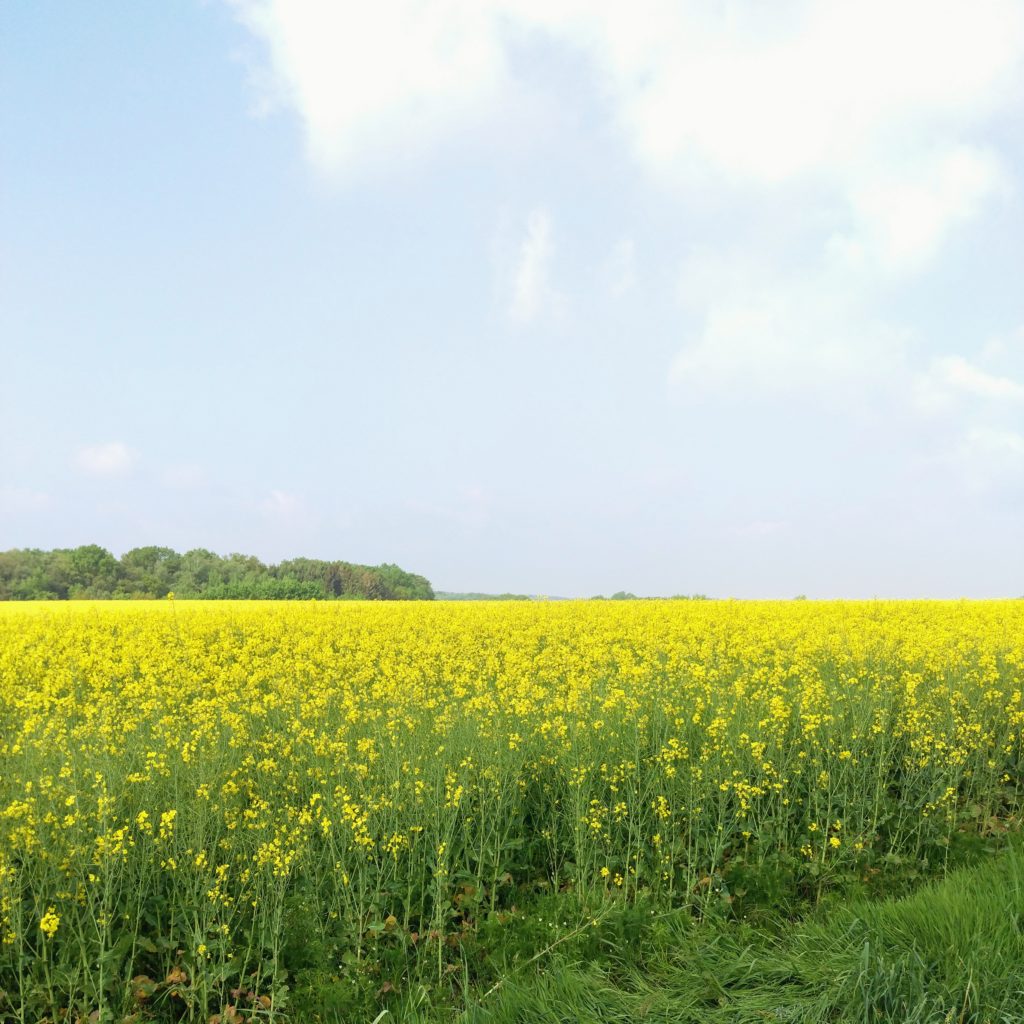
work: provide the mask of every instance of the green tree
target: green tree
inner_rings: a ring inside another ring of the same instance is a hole
[[[132,549],[124,554],[120,560],[122,571],[122,587],[126,594],[153,597],[163,597],[169,592],[177,590],[183,557],[169,547],[147,546]]]

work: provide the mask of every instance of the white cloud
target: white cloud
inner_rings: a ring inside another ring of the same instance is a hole
[[[609,0],[383,0],[371,5],[346,5],[327,0],[229,0],[241,21],[266,44],[279,101],[293,107],[304,122],[311,157],[327,169],[344,170],[380,153],[410,153],[494,112],[515,87],[506,54],[511,40],[528,41],[538,33],[591,58],[609,114],[643,165],[671,181],[712,174],[763,186],[814,175],[831,181],[856,206],[886,201],[873,196],[889,181],[905,181],[904,166],[929,175],[957,158],[959,135],[980,118],[1016,102],[1024,35],[1024,8],[1015,0],[907,0],[819,1],[767,8],[755,0],[721,6],[675,0],[641,0],[629,5]],[[970,178],[977,191],[979,167],[964,166],[949,173]],[[936,148],[936,139],[953,140],[952,149]],[[932,208],[920,215],[931,223],[937,215]]]
[[[829,252],[843,256],[857,269],[873,266],[894,273],[919,269],[933,257],[950,231],[960,224],[968,222],[979,212],[985,200],[1007,188],[1007,178],[999,161],[993,153],[968,146],[959,146],[933,156],[919,158],[916,166],[901,167],[884,174],[873,175],[851,185],[849,199],[855,225],[849,233],[835,233],[828,241]]]
[[[689,169],[695,157],[736,179],[769,184],[818,173],[840,178],[872,172],[871,163],[936,137],[939,127],[954,130],[1012,99],[1006,94],[1007,78],[1017,72],[1024,32],[1024,12],[1014,0],[982,0],[968,7],[953,0],[903,0],[898,4],[875,0],[852,5],[838,0],[773,7],[769,13],[756,1],[721,6],[651,1],[641,5],[602,4],[597,49],[615,88],[623,125],[644,160],[670,174]]]
[[[982,350],[983,357],[987,359],[1000,359],[1007,356],[1024,356],[1024,325],[1003,334],[998,334],[990,338],[985,344]]]
[[[1015,431],[975,425],[966,431],[949,460],[967,485],[974,491],[1013,490],[1024,480],[1024,435]]]
[[[536,320],[542,314],[556,309],[560,303],[560,297],[551,285],[550,278],[554,247],[550,217],[543,209],[535,209],[528,215],[525,235],[520,245],[511,280],[511,296],[507,312],[512,320],[525,324]]]
[[[607,70],[617,119],[643,165],[669,183],[704,187],[725,182],[748,192],[798,182],[817,189],[817,205],[835,225],[827,240],[829,253],[841,252],[857,264],[896,274],[923,267],[956,225],[968,222],[1007,184],[998,155],[970,144],[971,131],[996,109],[1012,109],[1020,92],[1024,31],[1024,8],[1010,0],[986,0],[976,5],[941,2],[868,0],[865,4],[826,2],[793,5],[762,14],[753,3],[718,6],[650,2],[647,17],[639,17],[635,5],[606,6],[595,50]],[[820,216],[812,193],[798,217]]]
[[[305,522],[308,517],[305,501],[298,495],[274,488],[261,503],[261,509],[268,518],[286,524]]]
[[[1013,431],[999,430],[987,428],[972,428],[965,437],[965,443],[973,452],[984,452],[1000,458],[1005,458],[1011,460],[1019,465],[1024,466],[1024,435]]]
[[[76,464],[81,471],[89,475],[99,477],[114,477],[123,476],[130,472],[137,460],[137,454],[122,441],[113,441],[105,443],[84,446],[79,449],[75,458]]]
[[[693,290],[705,311],[703,326],[694,339],[678,353],[670,368],[670,381],[680,389],[730,396],[741,403],[753,394],[777,396],[802,393],[829,402],[847,398],[858,401],[866,383],[877,388],[904,374],[910,333],[870,318],[859,307],[859,295],[845,290],[841,282],[821,273],[800,280],[785,276],[757,275],[752,269],[735,275],[724,266],[716,296],[716,273],[707,267],[697,270],[692,282],[684,278],[683,293]],[[758,278],[758,286],[742,287],[749,274]]]
[[[1024,402],[1024,385],[1008,377],[989,373],[960,356],[948,356],[934,360],[926,373],[921,375],[915,383],[915,399],[919,408],[926,412],[936,412],[946,410],[959,399],[967,397],[995,403],[1007,403]]]
[[[480,116],[494,104],[504,75],[504,55],[498,41],[493,5],[472,0],[387,0],[366,4],[344,4],[326,0],[229,0],[240,21],[268,46],[275,102],[294,108],[304,123],[308,151],[315,164],[329,172],[345,172],[399,152],[403,154],[429,147]]]
[[[710,255],[728,270],[733,294],[698,288],[703,331],[673,361],[673,380],[777,392],[842,384],[844,379],[884,381],[898,369],[900,388],[914,387],[906,363],[908,331],[880,320],[871,310],[889,280],[924,271],[952,239],[1010,189],[1010,165],[979,139],[991,119],[1017,109],[1024,94],[1024,6],[1017,0],[862,0],[799,0],[779,6],[748,0],[716,5],[686,0],[436,0],[382,0],[372,5],[345,5],[323,0],[230,0],[241,19],[266,45],[279,98],[303,119],[311,158],[319,167],[344,176],[383,159],[413,158],[455,137],[464,142],[484,123],[503,131],[498,114],[529,86],[531,48],[541,40],[546,61],[559,50],[590,63],[590,98],[601,104],[616,135],[647,176],[691,200],[739,198],[752,209],[773,210],[771,287],[744,255],[742,241],[725,236]],[[506,281],[508,316],[525,325],[560,305],[550,280],[554,238],[548,213],[535,209]],[[634,254],[625,240],[605,278],[612,295],[632,287]]]

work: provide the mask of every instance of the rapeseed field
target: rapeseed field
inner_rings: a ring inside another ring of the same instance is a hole
[[[746,920],[766,910],[791,914],[842,891],[877,892],[939,875],[971,852],[997,845],[1018,826],[1024,720],[1024,602],[883,602],[222,603],[170,601],[8,605],[0,612],[0,1020],[366,1020],[398,1000],[459,1007],[565,937],[601,929],[631,909]],[[336,1016],[307,1010],[314,987]]]

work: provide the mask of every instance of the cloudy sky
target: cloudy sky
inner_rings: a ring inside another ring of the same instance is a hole
[[[271,561],[297,554],[399,564],[427,575],[438,589],[511,590],[558,594],[704,592],[718,596],[988,596],[1024,594],[1024,8],[1018,0],[763,1],[759,0],[379,0],[374,4],[279,0],[83,4],[37,1],[0,7],[0,548],[100,543],[117,552],[145,543],[251,552]]]

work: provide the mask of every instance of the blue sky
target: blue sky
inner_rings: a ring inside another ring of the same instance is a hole
[[[762,3],[388,0],[369,6],[286,0],[163,4],[9,3],[0,14],[0,548],[100,543],[119,553],[140,544],[400,563],[441,588],[561,594],[703,592],[717,596],[1017,596],[1024,591],[1024,13],[1018,0]]]

